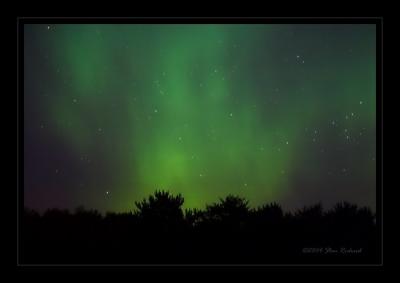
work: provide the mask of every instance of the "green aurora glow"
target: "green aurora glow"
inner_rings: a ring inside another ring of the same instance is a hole
[[[201,207],[229,194],[237,194],[248,198],[252,206],[275,200],[290,208],[321,201],[327,206],[341,199],[375,207],[375,108],[376,90],[375,25],[75,25],[33,25],[25,25],[24,92],[25,104],[25,204],[39,210],[50,207],[74,208],[80,204],[101,210],[125,211],[133,208],[133,203],[160,188],[185,196],[185,207]]]

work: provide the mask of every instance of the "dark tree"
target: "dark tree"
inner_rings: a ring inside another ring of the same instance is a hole
[[[135,202],[137,209],[135,213],[139,219],[145,226],[149,226],[153,228],[161,228],[165,230],[169,228],[173,229],[176,228],[183,223],[184,217],[182,209],[182,206],[184,202],[184,198],[179,194],[176,196],[174,196],[168,192],[162,191],[157,191],[152,195],[147,198],[149,199],[144,199],[140,202]]]
[[[280,205],[276,203],[272,203],[270,204],[266,204],[258,208],[254,211],[254,214],[258,222],[259,221],[264,221],[270,223],[280,221],[282,220],[284,215],[282,209]]]
[[[324,211],[321,204],[303,207],[293,213],[289,212],[284,213],[280,205],[276,203],[267,204],[250,210],[247,200],[238,196],[230,195],[202,209],[186,209],[184,214],[182,208],[185,199],[179,194],[175,196],[165,191],[157,191],[152,195],[136,204],[136,210],[128,213],[108,213],[104,216],[95,210],[90,210],[80,207],[72,214],[65,210],[52,209],[45,212],[42,216],[33,211],[25,209],[22,215],[21,260],[25,263],[189,263],[371,263],[377,263],[379,247],[375,216],[370,209],[345,202],[336,204],[331,210]],[[362,253],[351,255],[333,256],[303,253],[303,249],[308,247],[330,247],[334,249],[347,248],[361,249]]]
[[[246,221],[249,214],[249,208],[247,200],[238,196],[229,195],[224,199],[220,199],[220,203],[215,203],[211,205],[207,205],[204,214],[204,222],[212,223],[218,225],[233,228],[238,228],[243,227]]]

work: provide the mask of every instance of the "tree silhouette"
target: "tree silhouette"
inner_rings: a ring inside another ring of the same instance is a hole
[[[198,226],[204,219],[204,212],[198,209],[194,208],[195,209],[186,209],[185,212],[185,220],[187,224],[191,227]]]
[[[254,211],[254,215],[255,215],[258,221],[265,221],[270,223],[273,222],[281,221],[283,218],[283,211],[280,205],[276,203],[272,203],[270,204],[266,204],[258,208]]]
[[[310,221],[317,221],[321,219],[323,215],[322,203],[319,203],[318,204],[310,206],[305,206],[295,212],[295,217],[296,217],[303,220]]]
[[[24,263],[303,263],[377,263],[379,252],[377,227],[375,221],[375,216],[370,209],[345,202],[338,203],[330,210],[324,211],[321,204],[303,207],[294,212],[284,212],[279,204],[273,203],[250,209],[247,200],[238,196],[230,195],[202,209],[186,209],[184,214],[182,208],[185,199],[179,194],[173,195],[164,191],[157,192],[139,202],[135,202],[136,208],[133,212],[123,213],[109,212],[104,216],[95,210],[87,210],[83,207],[78,207],[72,215],[67,210],[49,209],[42,215],[26,208],[22,216],[21,258]],[[362,253],[351,256],[336,256],[310,255],[301,251],[308,247],[331,247],[335,248],[348,247],[362,247]]]
[[[216,224],[224,225],[228,227],[235,227],[237,228],[243,226],[249,214],[249,208],[247,200],[238,196],[229,195],[224,199],[221,198],[219,203],[215,203],[211,205],[206,205],[206,210],[204,214],[204,221]]]
[[[149,227],[154,228],[161,228],[165,230],[169,228],[176,228],[182,223],[184,219],[183,215],[182,206],[184,202],[184,198],[179,194],[176,196],[171,195],[169,192],[161,191],[156,191],[153,195],[149,196],[148,199],[144,199],[140,202],[135,202],[137,209],[135,213],[143,224]]]
[[[234,217],[235,218],[243,218],[247,214],[249,209],[248,205],[248,201],[241,197],[232,195],[229,195],[224,199],[221,198],[219,203],[215,203],[211,205],[207,205],[206,210],[207,215],[212,219],[214,218],[219,219],[225,219]]]

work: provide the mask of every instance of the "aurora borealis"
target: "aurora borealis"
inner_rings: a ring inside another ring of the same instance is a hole
[[[24,204],[40,211],[53,207],[73,209],[79,205],[104,211],[128,211],[134,208],[134,202],[160,189],[183,194],[186,207],[201,207],[229,194],[241,195],[249,200],[252,207],[268,202],[278,202],[288,208],[295,208],[321,201],[325,206],[344,200],[375,208],[376,176],[376,26],[366,24],[251,24],[245,25],[229,24],[25,24],[24,31]]]

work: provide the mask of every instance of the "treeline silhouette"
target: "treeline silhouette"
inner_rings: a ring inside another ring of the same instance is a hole
[[[57,264],[198,264],[269,264],[336,263],[378,263],[378,246],[375,216],[370,209],[345,202],[336,204],[332,209],[325,212],[320,204],[304,207],[292,213],[284,212],[279,204],[273,203],[251,209],[245,199],[237,196],[230,195],[216,203],[206,206],[205,210],[193,209],[183,209],[184,198],[180,195],[172,196],[169,192],[157,191],[153,195],[135,204],[137,209],[129,213],[108,213],[104,216],[95,210],[85,210],[82,206],[72,213],[66,210],[52,209],[40,215],[34,211],[25,208],[21,224],[20,257],[22,263]]]

